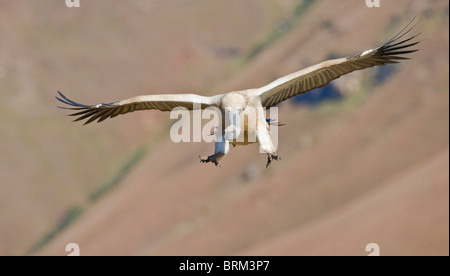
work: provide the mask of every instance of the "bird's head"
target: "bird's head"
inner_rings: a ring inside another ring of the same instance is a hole
[[[240,118],[240,113],[247,107],[248,103],[248,99],[241,94],[237,93],[228,93],[223,97],[221,102],[221,106],[224,111],[225,115],[225,140],[229,141],[233,141],[239,136],[241,131]]]

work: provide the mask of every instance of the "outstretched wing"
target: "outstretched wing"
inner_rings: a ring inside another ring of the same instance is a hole
[[[169,111],[177,107],[184,107],[190,110],[199,108],[203,109],[212,106],[218,106],[221,95],[219,95],[208,97],[192,94],[178,94],[150,95],[138,96],[124,100],[114,102],[95,105],[85,105],[74,102],[58,91],[60,97],[56,97],[56,99],[71,107],[59,107],[61,108],[76,111],[69,115],[77,117],[74,121],[78,121],[86,119],[85,125],[96,120],[100,122],[108,118],[112,118],[122,114],[140,110],[148,110],[155,109],[163,111]]]
[[[418,50],[410,49],[421,41],[413,41],[419,34],[405,39],[402,38],[411,31],[417,24],[410,27],[415,19],[414,17],[409,24],[404,29],[391,39],[384,44],[376,48],[368,50],[356,55],[344,58],[329,60],[288,75],[280,78],[267,85],[256,90],[257,95],[261,97],[261,101],[263,106],[268,108],[299,94],[305,93],[316,88],[322,87],[334,80],[344,75],[354,71],[381,65],[396,63],[400,60],[409,59],[403,56]]]

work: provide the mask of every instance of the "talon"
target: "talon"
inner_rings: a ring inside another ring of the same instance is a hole
[[[268,158],[266,166],[267,169],[268,167],[272,162],[272,160],[276,160],[277,161],[282,160],[280,159],[282,158],[277,155],[272,154],[268,154]]]
[[[199,156],[200,160],[201,163],[205,163],[210,162],[209,159],[209,157],[207,157]]]
[[[221,166],[217,160],[215,159],[217,158],[211,158],[211,156],[206,157],[200,156],[199,156],[201,164],[202,163],[207,163],[211,162],[215,164],[215,166],[221,168]]]

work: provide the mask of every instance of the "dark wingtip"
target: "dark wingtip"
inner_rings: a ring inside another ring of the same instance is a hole
[[[56,96],[55,97],[57,100],[65,104],[66,104],[68,103],[59,97],[65,98],[65,97],[58,89],[57,92],[58,93],[60,97]],[[65,107],[58,106],[58,108],[64,109],[68,109]]]
[[[56,99],[60,102],[69,106],[57,106],[58,108],[63,109],[69,110],[73,110],[76,112],[74,113],[69,114],[66,116],[80,116],[80,117],[77,118],[72,121],[73,122],[79,121],[87,117],[85,116],[81,116],[90,110],[87,110],[90,106],[83,105],[73,101],[68,98],[62,93],[58,90],[57,91],[57,92],[59,96],[55,96]],[[84,125],[88,123],[90,122],[86,122]]]
[[[421,19],[416,23],[416,17],[414,17],[403,29],[392,38],[379,48],[381,54],[387,62],[385,63],[399,63],[395,60],[406,60],[411,58],[403,56],[409,54],[419,51],[419,49],[411,49],[411,47],[415,46],[423,40],[415,41],[415,39],[421,34],[420,32],[405,39],[404,36],[411,32],[421,21]]]

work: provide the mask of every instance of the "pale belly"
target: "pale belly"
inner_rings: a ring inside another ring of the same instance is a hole
[[[230,144],[234,145],[232,146],[253,144],[257,142],[257,116],[256,112],[251,109],[245,109],[240,115],[240,122],[241,132],[239,136]]]

